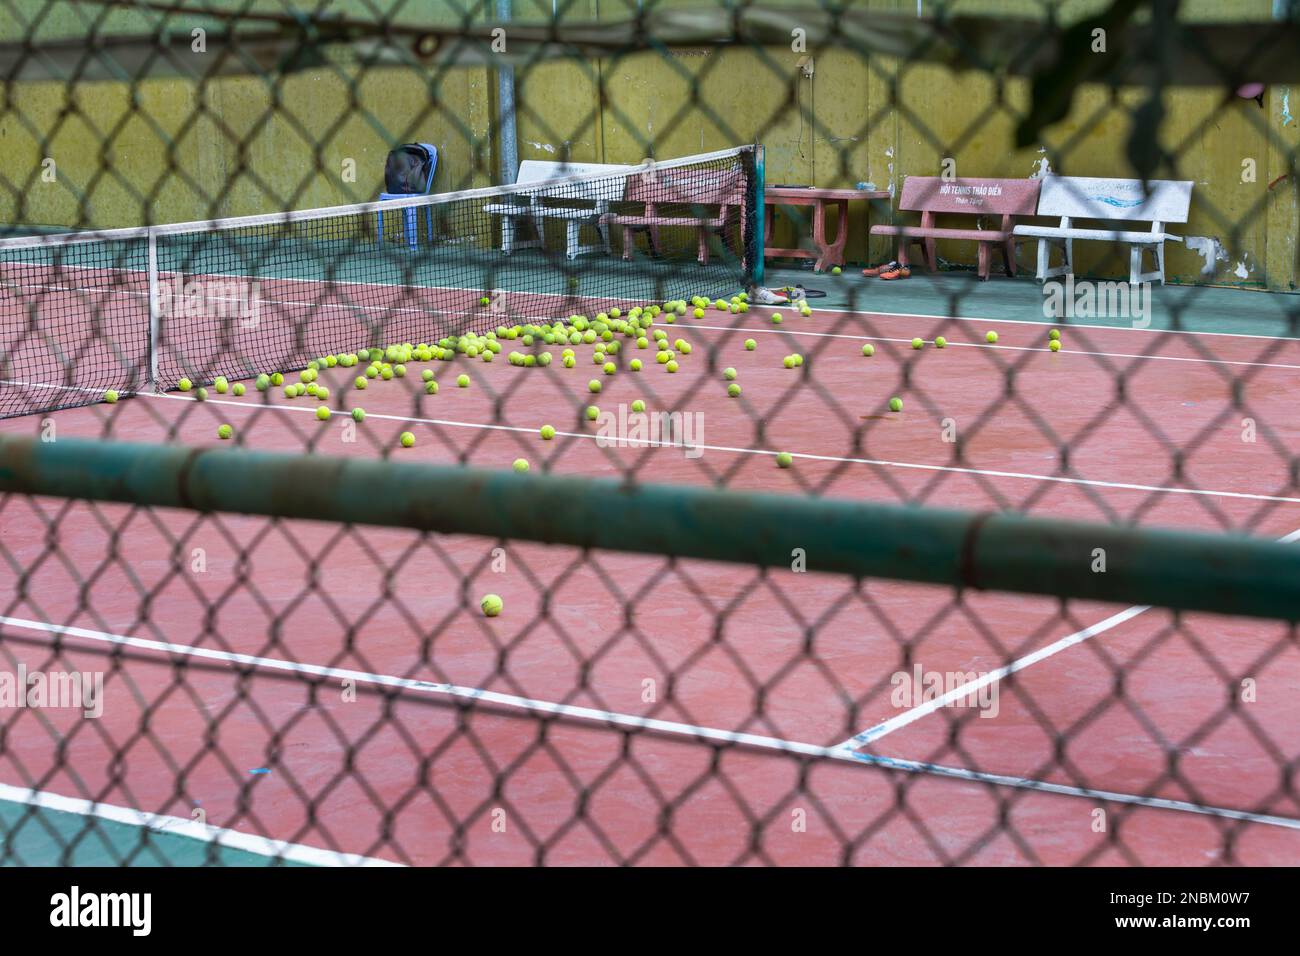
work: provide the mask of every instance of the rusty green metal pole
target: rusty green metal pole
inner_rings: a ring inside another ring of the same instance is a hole
[[[987,514],[687,486],[632,485],[609,480],[482,470],[415,463],[65,439],[49,443],[25,437],[0,436],[0,492],[130,503],[158,507],[394,527],[785,568],[801,553],[809,571],[950,586],[1300,621],[1300,547],[1242,536],[1109,526],[1002,514]],[[1104,553],[1105,571],[1094,570]]]

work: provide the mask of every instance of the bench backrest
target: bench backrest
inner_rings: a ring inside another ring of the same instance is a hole
[[[678,168],[658,169],[629,177],[625,199],[630,202],[658,204],[693,204],[726,207],[744,205],[746,182],[743,172],[737,169],[703,169],[687,166]]]
[[[1152,180],[1144,185],[1141,180],[1049,175],[1044,177],[1037,211],[1038,215],[1093,219],[1186,223],[1188,216],[1193,182]]]
[[[581,200],[591,202],[620,200],[623,196],[624,183],[617,174],[626,173],[631,167],[615,164],[577,163],[567,163],[533,160],[525,160],[520,163],[516,184],[544,186],[550,181],[574,176],[610,173],[610,177],[549,187],[538,193],[546,198]]]
[[[949,180],[938,177],[909,176],[904,182],[899,206],[901,210],[943,213],[988,214],[1033,216],[1039,207],[1039,179],[997,179],[957,178]]]

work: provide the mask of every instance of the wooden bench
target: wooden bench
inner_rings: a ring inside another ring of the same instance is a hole
[[[971,240],[978,243],[978,263],[980,280],[988,279],[992,248],[996,245],[1001,249],[1006,274],[1014,277],[1016,265],[1013,229],[1015,216],[1033,216],[1038,204],[1039,181],[1030,179],[996,179],[920,177],[912,176],[905,179],[899,203],[899,210],[921,212],[921,223],[915,226],[877,225],[870,228],[871,235],[898,236],[897,262],[908,266],[908,246],[913,243],[921,245],[925,265],[932,271],[938,270],[934,243],[939,239]],[[937,214],[989,215],[999,217],[996,229],[938,227],[934,223]]]
[[[507,196],[484,207],[484,212],[502,216],[502,252],[507,255],[516,250],[542,247],[544,243],[544,219],[564,220],[566,224],[566,255],[570,259],[585,253],[610,250],[607,227],[600,221],[612,202],[623,198],[624,181],[617,176],[574,183],[554,183],[555,180],[584,175],[625,173],[630,167],[614,164],[572,163],[526,160],[520,164],[516,184],[539,187]],[[600,234],[600,243],[583,244],[580,240],[580,229],[583,224],[594,226]],[[536,238],[522,241],[517,237],[521,222],[529,222]]]
[[[648,232],[652,254],[660,254],[660,229],[667,227],[695,229],[697,241],[697,259],[703,265],[709,261],[708,235],[722,233],[734,211],[739,210],[742,234],[745,226],[745,177],[740,169],[703,169],[687,166],[678,168],[654,169],[628,177],[625,204],[641,207],[639,211],[613,212],[601,217],[601,224],[623,228],[623,259],[631,259],[635,246],[635,234],[641,231]],[[716,211],[702,212],[703,207],[716,207]]]
[[[1040,280],[1074,273],[1072,242],[1076,239],[1130,243],[1130,284],[1157,279],[1164,284],[1164,241],[1182,239],[1164,231],[1165,223],[1185,223],[1188,218],[1192,181],[1149,181],[1144,185],[1141,180],[1062,176],[1052,175],[1043,178],[1037,213],[1041,216],[1061,216],[1059,226],[1019,225],[1014,230],[1017,237],[1038,239],[1037,276]],[[1084,228],[1073,225],[1075,219],[1152,223],[1150,231],[1106,228]],[[1156,270],[1142,272],[1144,249],[1155,252]],[[1059,246],[1063,253],[1063,265],[1049,267],[1051,246]]]

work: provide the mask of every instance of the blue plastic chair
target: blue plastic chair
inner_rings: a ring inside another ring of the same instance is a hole
[[[406,151],[416,147],[423,150],[427,159],[427,174],[420,192],[382,192],[379,197],[380,201],[408,198],[413,195],[427,194],[431,191],[438,160],[438,149],[430,144],[414,143],[398,148]],[[407,244],[412,248],[418,247],[418,207],[409,207],[401,211],[404,215],[404,233]],[[377,210],[377,244],[382,245],[384,240],[383,223],[383,211]],[[426,225],[430,239],[434,234],[433,229],[432,206],[425,206]],[[392,184],[386,183],[390,188]]]

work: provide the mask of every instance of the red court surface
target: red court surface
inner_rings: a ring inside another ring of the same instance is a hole
[[[1300,857],[1296,769],[1287,769],[1300,737],[1300,648],[1284,625],[1001,594],[953,594],[945,589],[512,542],[12,498],[0,500],[3,549],[14,572],[0,590],[0,632],[16,662],[48,668],[49,625],[69,628],[60,666],[110,671],[103,718],[22,714],[0,767],[0,782],[185,817],[199,804],[217,825],[402,863],[703,864],[1294,864]],[[1298,341],[1062,326],[1064,350],[1051,354],[1044,325],[823,312],[770,325],[767,310],[656,325],[694,345],[674,376],[624,338],[615,376],[604,376],[584,344],[573,367],[526,368],[471,360],[411,364],[407,379],[350,388],[357,369],[323,371],[335,409],[365,406],[365,423],[315,419],[315,399],[283,399],[281,389],[198,402],[177,392],[52,413],[58,435],[215,446],[217,424],[230,422],[242,447],[506,468],[524,456],[535,470],[981,510],[1283,536],[1300,530],[1300,493],[1287,470],[1300,430],[1287,405],[1300,364]],[[637,398],[651,409],[691,413],[692,449],[605,440],[607,425],[582,417],[588,403],[617,418]],[[981,674],[994,706],[899,705],[891,677],[916,669]],[[502,594],[506,612],[486,620],[476,607],[484,592]],[[0,422],[0,430],[31,434],[42,426],[35,416]],[[424,367],[434,368],[441,390],[429,397],[417,386]],[[728,399],[722,368],[735,367],[742,395]],[[281,662],[316,666],[314,686]],[[797,350],[805,364],[786,370],[781,357]],[[776,451],[796,456],[788,471],[775,466]]]

